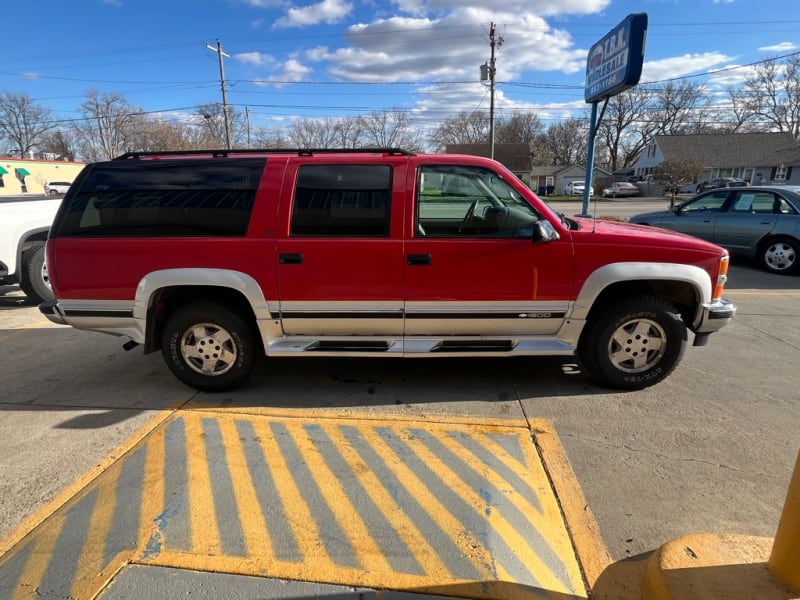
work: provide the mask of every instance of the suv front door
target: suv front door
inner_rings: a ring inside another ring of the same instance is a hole
[[[428,164],[420,166],[407,187],[416,191],[415,214],[409,217],[405,255],[406,286],[405,293],[405,338],[417,336],[502,336],[552,334],[562,325],[573,283],[573,260],[570,240],[561,239],[538,243],[532,240],[534,224],[544,218],[525,199],[519,188],[510,183],[511,176],[493,172],[485,168],[454,164]]]

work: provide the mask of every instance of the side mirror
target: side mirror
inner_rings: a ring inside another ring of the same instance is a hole
[[[532,241],[535,243],[543,243],[557,240],[559,239],[559,235],[557,231],[547,219],[542,219],[534,223],[533,222]]]

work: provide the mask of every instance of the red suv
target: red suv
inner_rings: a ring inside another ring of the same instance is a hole
[[[680,361],[690,329],[698,346],[732,319],[736,308],[722,298],[729,255],[716,245],[665,230],[566,216],[555,212],[500,163],[476,156],[415,154],[395,149],[367,150],[231,151],[127,154],[111,161],[88,165],[71,187],[50,230],[46,256],[55,299],[40,308],[52,321],[129,338],[126,349],[142,344],[145,352],[161,351],[169,368],[182,382],[202,390],[228,390],[246,381],[260,352],[270,356],[411,357],[577,355],[585,369],[602,384],[625,389],[642,388],[664,379]]]

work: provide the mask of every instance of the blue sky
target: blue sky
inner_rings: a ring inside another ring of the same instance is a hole
[[[217,53],[206,48],[219,40],[229,57],[224,63],[229,103],[242,111],[249,109],[252,125],[274,127],[298,117],[339,117],[389,109],[410,111],[421,128],[433,125],[458,111],[489,110],[488,89],[479,82],[479,66],[490,58],[489,27],[493,21],[504,42],[497,52],[497,115],[533,110],[546,120],[581,114],[584,109],[583,84],[587,49],[632,12],[647,12],[649,24],[642,81],[701,75],[692,79],[718,91],[743,80],[749,63],[800,51],[800,17],[787,8],[787,0],[158,0],[34,0],[3,7],[3,50],[0,56],[0,92],[25,93],[66,121],[77,117],[88,90],[123,94],[133,105],[169,120],[187,119],[197,105],[221,101]]]

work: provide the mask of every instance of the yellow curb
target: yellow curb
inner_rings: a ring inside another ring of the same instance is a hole
[[[716,534],[707,533],[688,535],[669,542],[652,555],[648,561],[645,573],[645,600],[742,600],[747,599],[770,600],[792,600],[798,598],[797,594],[789,590],[770,573],[767,563],[773,543],[773,538],[728,534]]]
[[[592,589],[602,573],[613,561],[602,539],[598,525],[580,486],[564,449],[550,422],[543,419],[532,419],[530,424],[541,460],[559,502],[567,528],[570,534],[575,552],[587,583],[588,589]]]

